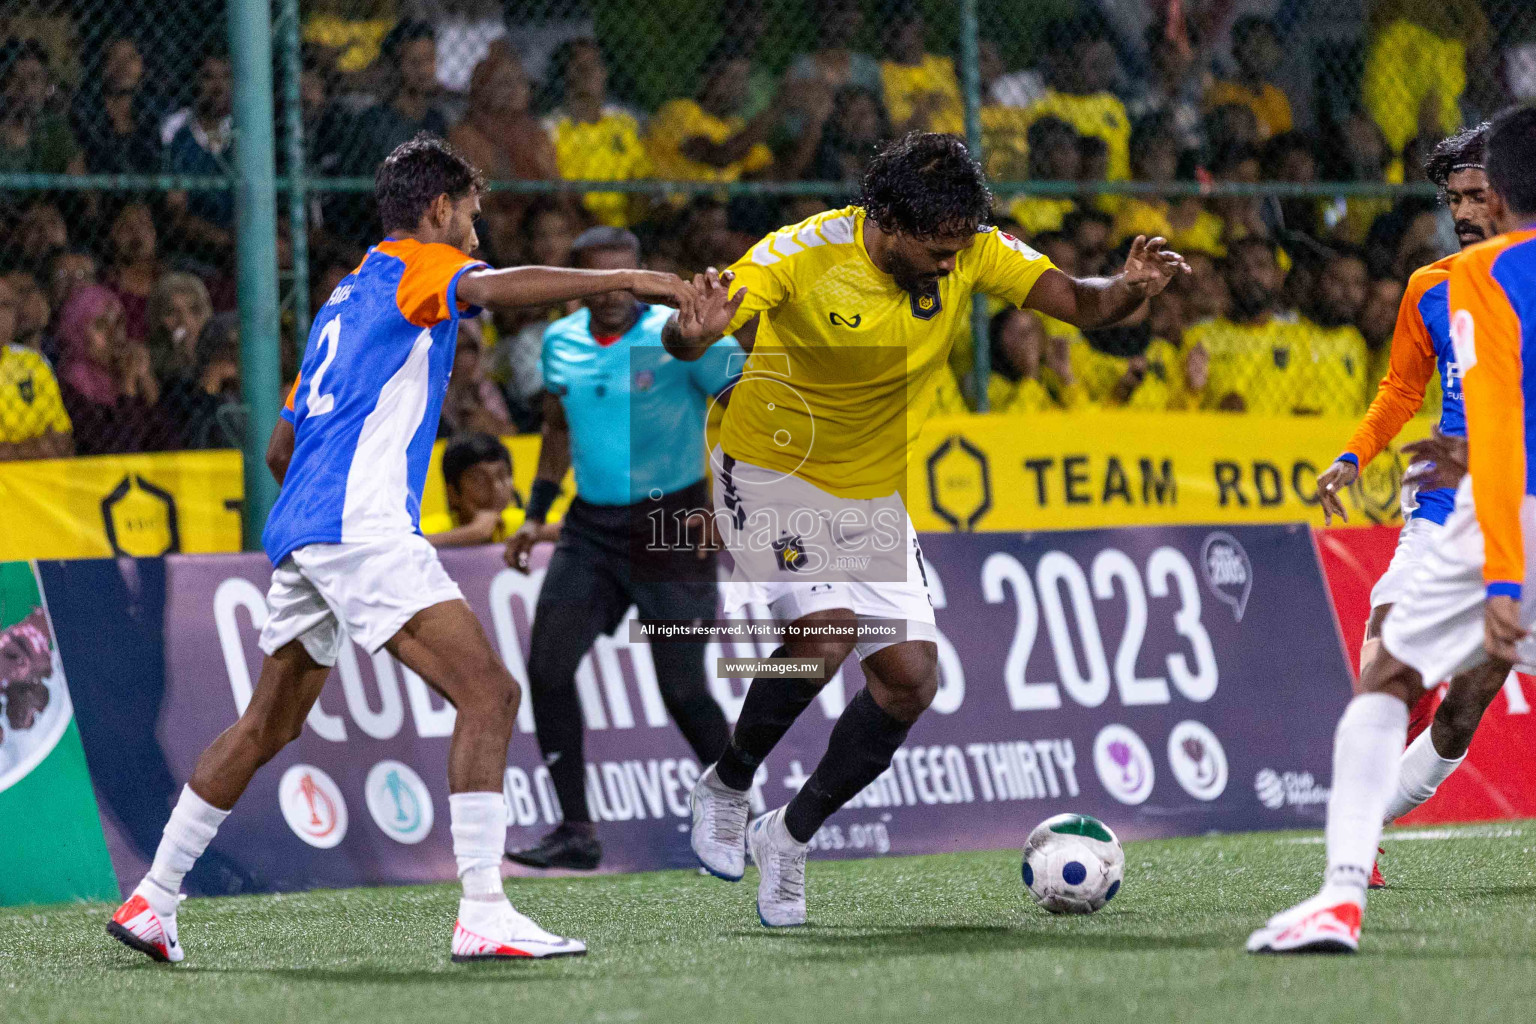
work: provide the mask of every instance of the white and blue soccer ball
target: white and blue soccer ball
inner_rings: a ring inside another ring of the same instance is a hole
[[[1047,911],[1057,914],[1088,914],[1098,911],[1119,892],[1123,881],[1124,855],[1120,842],[1108,826],[1092,816],[1071,813],[1057,815],[1042,822],[1030,833],[1023,852],[1022,875],[1025,886],[1035,901]]]

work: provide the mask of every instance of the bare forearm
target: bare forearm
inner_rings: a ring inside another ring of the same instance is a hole
[[[1083,278],[1074,280],[1077,303],[1077,318],[1071,322],[1081,329],[1089,330],[1111,325],[1131,315],[1144,301],[1145,291],[1127,283],[1123,274],[1108,278]]]
[[[766,139],[778,113],[770,107],[745,125],[742,129],[722,142],[715,142],[702,135],[685,140],[681,148],[686,156],[717,168],[726,167],[746,157],[752,147]]]
[[[474,271],[463,277],[458,289],[459,298],[470,304],[492,308],[511,308],[546,305],[608,292],[630,289],[634,282],[633,272],[625,270],[605,271],[532,266]]]
[[[545,480],[558,484],[562,483],[570,467],[569,431],[561,426],[556,426],[546,423],[542,431],[542,440],[536,472],[536,479]]]

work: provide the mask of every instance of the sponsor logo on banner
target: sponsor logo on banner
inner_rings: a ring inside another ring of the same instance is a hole
[[[1201,562],[1207,584],[1218,600],[1232,609],[1236,622],[1242,620],[1253,586],[1253,566],[1243,546],[1228,533],[1218,532],[1207,536],[1202,546]]]
[[[307,844],[320,849],[329,849],[339,844],[346,835],[348,824],[347,808],[340,790],[332,778],[321,769],[302,763],[291,766],[283,775],[278,787],[278,799],[285,820],[294,833]]]
[[[1261,803],[1272,811],[1288,807],[1305,807],[1327,804],[1330,789],[1318,785],[1312,772],[1288,772],[1281,773],[1269,768],[1263,768],[1257,774],[1255,780],[1255,791]]]
[[[368,773],[365,783],[365,802],[376,825],[389,837],[402,844],[413,845],[422,841],[431,831],[434,820],[434,807],[429,791],[420,777],[411,767],[397,760],[387,760],[377,763]]]
[[[1186,792],[1199,800],[1208,801],[1214,800],[1224,792],[1228,779],[1228,765],[1222,746],[1214,733],[1199,721],[1188,720],[1178,723],[1169,734],[1167,754],[1175,779]]]
[[[1101,782],[1112,797],[1123,804],[1136,805],[1145,802],[1152,792],[1155,772],[1150,751],[1138,735],[1128,727],[1120,724],[1111,724],[1100,730],[1094,742],[1094,766]]]

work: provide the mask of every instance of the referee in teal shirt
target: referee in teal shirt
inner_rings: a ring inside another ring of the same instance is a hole
[[[564,518],[536,607],[528,666],[530,694],[538,738],[565,820],[533,847],[507,853],[517,863],[540,868],[596,869],[602,850],[586,803],[582,716],[575,684],[576,669],[596,638],[615,629],[633,604],[642,620],[713,620],[717,611],[716,556],[677,529],[692,510],[707,510],[705,427],[709,406],[732,383],[731,355],[741,353],[734,339],[724,338],[695,363],[675,360],[662,348],[661,331],[672,310],[640,303],[630,292],[612,292],[587,298],[583,309],[548,326],[543,339],[544,424],[538,468],[522,526],[506,544],[507,565],[526,573],[528,554],[569,467],[575,466],[576,494]],[[661,696],[702,766],[717,761],[730,739],[724,714],[707,689],[703,641],[668,641],[651,644]],[[591,269],[638,268],[639,240],[623,229],[597,227],[579,235],[572,248],[572,264]],[[659,523],[670,543],[651,543]]]

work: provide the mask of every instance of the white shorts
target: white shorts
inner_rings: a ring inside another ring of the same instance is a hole
[[[462,598],[462,592],[441,566],[435,549],[420,535],[338,544],[310,544],[293,551],[274,571],[267,599],[268,615],[258,645],[269,655],[297,638],[318,664],[334,666],[343,640],[349,636],[371,654],[377,652],[415,613],[437,604]]]
[[[1420,672],[1426,689],[1484,662],[1484,540],[1474,509],[1469,476],[1459,486],[1454,510],[1431,545],[1422,550],[1406,586],[1382,625],[1382,644],[1393,657]],[[1529,628],[1536,620],[1536,578],[1528,556],[1521,614],[1521,623]],[[1527,552],[1536,551],[1536,508],[1529,496],[1522,505],[1521,521]],[[1536,664],[1536,639],[1528,637],[1516,648],[1521,666]]]
[[[904,640],[937,640],[937,631],[917,534],[899,493],[867,500],[837,497],[798,477],[730,459],[717,446],[713,456],[716,521],[735,566],[723,589],[725,614],[732,615],[751,603],[765,604],[779,624],[787,624],[814,612],[838,608],[850,609],[860,620],[904,620]],[[902,639],[873,639],[856,642],[855,653],[862,659]]]
[[[1398,542],[1388,568],[1373,587],[1370,597],[1370,605],[1373,610],[1384,605],[1394,604],[1401,599],[1424,552],[1437,545],[1445,527],[1428,519],[1407,519],[1401,529]]]

